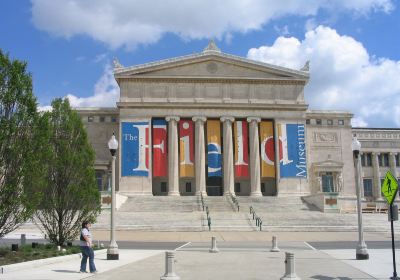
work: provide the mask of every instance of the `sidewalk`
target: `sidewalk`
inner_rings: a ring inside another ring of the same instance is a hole
[[[274,253],[270,252],[268,247],[262,246],[254,246],[254,242],[243,248],[244,243],[224,242],[219,242],[220,252],[215,254],[208,252],[209,243],[197,243],[189,244],[176,252],[175,272],[180,278],[194,280],[199,279],[228,279],[233,280],[260,279],[278,279],[283,276],[285,271],[284,258],[287,251],[294,253],[296,262],[296,274],[302,279],[338,280],[361,279],[388,279],[392,274],[392,261],[390,249],[369,250],[370,259],[362,261],[355,260],[355,249],[349,250],[315,250],[304,242],[282,242],[278,244],[282,252]],[[32,266],[0,275],[0,279],[15,280],[28,279],[32,280],[41,279],[62,279],[71,280],[88,278],[97,280],[112,279],[137,279],[142,280],[159,279],[165,272],[165,255],[163,250],[132,250],[120,249],[120,261],[107,261],[105,252],[96,256],[95,262],[100,274],[78,274],[80,260],[78,257],[57,263]]]

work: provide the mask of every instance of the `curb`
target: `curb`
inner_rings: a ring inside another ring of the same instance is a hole
[[[4,274],[15,271],[20,270],[22,270],[34,267],[40,266],[57,263],[81,258],[81,252],[76,254],[48,258],[44,259],[41,259],[30,261],[13,264],[5,265],[0,267],[0,271]],[[102,250],[97,250],[95,251],[95,255],[104,254],[107,252],[107,249],[100,249]]]

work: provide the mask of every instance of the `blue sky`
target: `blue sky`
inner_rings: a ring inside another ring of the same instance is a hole
[[[301,68],[307,60],[311,61],[311,79],[305,90],[306,101],[312,109],[349,110],[355,114],[354,126],[383,127],[400,127],[400,15],[398,1],[382,0],[311,0],[307,1],[293,0],[282,1],[262,0],[232,0],[228,1],[202,0],[181,1],[175,0],[142,1],[108,0],[87,0],[83,1],[59,0],[33,0],[29,1],[2,1],[0,8],[3,12],[0,18],[0,48],[14,58],[27,61],[33,77],[34,91],[40,106],[48,106],[53,98],[68,96],[74,106],[113,106],[118,97],[118,88],[112,76],[111,60],[116,56],[124,66],[128,66],[202,51],[210,38],[214,38],[223,52],[297,69]]]

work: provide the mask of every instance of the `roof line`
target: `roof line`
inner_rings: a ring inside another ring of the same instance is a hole
[[[215,51],[211,52],[204,52],[170,58],[136,65],[122,68],[114,68],[114,74],[119,74],[130,71],[143,69],[149,67],[161,65],[169,63],[179,62],[187,59],[191,59],[204,57],[209,56],[214,56],[228,58],[232,59],[246,63],[254,64],[260,66],[271,68],[277,70],[291,73],[295,74],[300,75],[306,78],[309,78],[309,73],[305,71],[297,70],[284,67],[254,60],[252,60],[238,56],[224,53],[220,53]]]

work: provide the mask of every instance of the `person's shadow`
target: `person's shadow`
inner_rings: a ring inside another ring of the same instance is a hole
[[[333,277],[320,275],[317,275],[310,277],[311,279],[326,280],[332,280],[336,279],[341,280],[352,280],[352,278],[346,277]]]
[[[67,273],[79,273],[79,270],[53,270],[54,272]]]

